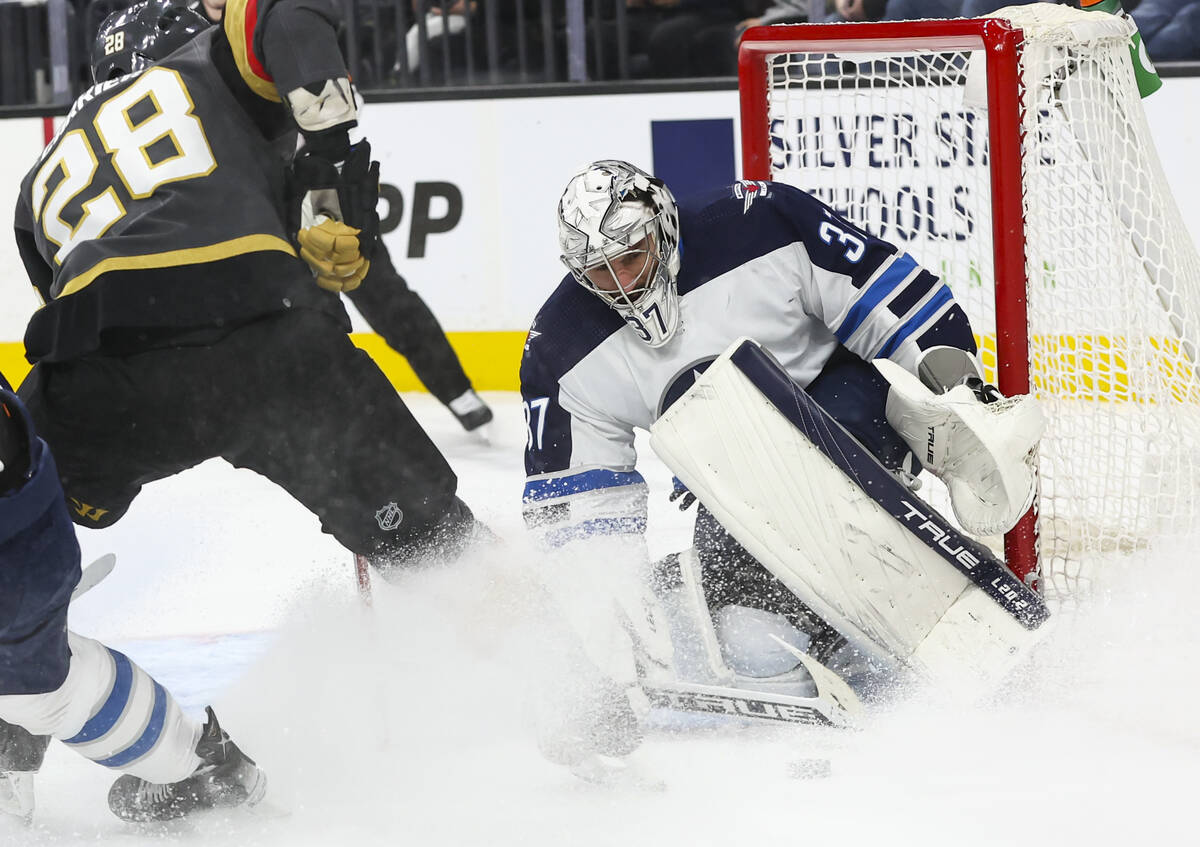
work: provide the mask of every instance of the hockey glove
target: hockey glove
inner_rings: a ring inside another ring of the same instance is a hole
[[[695,502],[697,498],[683,483],[678,477],[672,477],[673,490],[669,497],[669,501],[673,503],[678,502],[678,507],[680,511],[685,511],[691,507]]]
[[[1031,506],[1037,490],[1036,449],[1046,424],[1037,400],[1029,394],[1006,398],[974,375],[942,393],[934,393],[924,382],[889,360],[879,360],[874,363],[890,384],[885,414],[889,423],[909,446],[925,468],[940,478],[947,486],[955,515],[963,529],[977,536],[1003,533],[1012,527]]]
[[[302,150],[293,161],[289,177],[289,226],[301,247],[301,254],[313,269],[321,286],[335,291],[354,290],[364,277],[379,236],[379,220],[376,208],[379,186],[379,163],[371,161],[370,145],[364,141],[350,147],[344,162],[334,163],[312,150]],[[314,234],[312,229],[323,226],[324,233]],[[330,227],[330,222],[343,225]]]
[[[300,229],[297,235],[301,257],[315,273],[317,285],[326,290],[336,292],[348,292],[357,289],[369,270],[370,262],[361,254],[358,236],[361,231],[335,220],[322,216],[315,225]]]

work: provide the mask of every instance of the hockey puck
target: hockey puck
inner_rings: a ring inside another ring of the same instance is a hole
[[[788,763],[788,776],[794,779],[821,779],[831,777],[831,760],[822,758],[811,758],[809,759],[798,759]]]

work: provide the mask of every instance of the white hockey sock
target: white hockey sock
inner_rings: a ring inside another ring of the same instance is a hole
[[[184,714],[168,691],[156,680],[122,654],[94,640],[70,632],[68,637],[72,656],[67,678],[59,689],[46,694],[0,696],[0,718],[22,726],[35,734],[51,734],[85,757],[111,769],[129,773],[153,783],[171,783],[188,777],[201,763],[194,750],[202,730],[200,724]]]

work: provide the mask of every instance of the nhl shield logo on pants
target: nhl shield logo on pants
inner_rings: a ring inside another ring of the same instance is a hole
[[[390,502],[375,513],[375,517],[380,528],[385,531],[392,531],[399,527],[403,519],[403,512],[395,502]]]

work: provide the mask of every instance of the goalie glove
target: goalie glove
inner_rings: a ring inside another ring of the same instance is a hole
[[[371,161],[370,145],[363,141],[351,146],[343,162],[335,163],[316,152],[306,149],[296,155],[289,173],[289,228],[295,233],[302,257],[313,270],[321,287],[333,291],[350,291],[357,287],[365,276],[379,236],[379,221],[377,209],[379,182],[379,163]]]
[[[955,517],[964,530],[976,536],[1000,534],[1010,529],[1031,506],[1036,493],[1035,451],[1046,423],[1037,400],[1028,394],[1006,398],[980,378],[973,366],[952,385],[945,368],[935,372],[927,366],[934,355],[946,362],[948,348],[933,348],[918,366],[921,380],[890,360],[878,360],[874,363],[891,385],[886,407],[886,419],[909,446],[924,467],[946,483]],[[964,351],[954,351],[960,357],[971,358]]]

